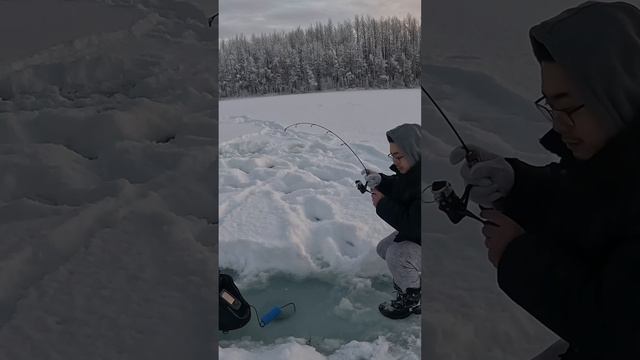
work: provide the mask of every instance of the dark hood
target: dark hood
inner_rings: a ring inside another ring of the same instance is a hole
[[[387,137],[391,139],[391,141],[399,146],[405,153],[410,160],[412,165],[413,166],[421,160],[421,152],[422,130],[420,125],[416,124],[402,124],[386,132]]]
[[[601,2],[589,1],[576,7],[568,9],[558,15],[535,26],[530,29],[530,37],[535,55],[540,60],[545,48],[551,55],[556,63],[563,66],[577,86],[578,96],[583,103],[605,121],[607,126],[615,132],[640,117],[640,10],[632,5],[621,2]]]

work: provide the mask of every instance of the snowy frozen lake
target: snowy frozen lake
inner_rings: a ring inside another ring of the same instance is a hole
[[[331,136],[314,128],[298,127],[283,134],[283,127],[297,121],[317,122],[331,128],[349,142],[365,163],[386,171],[388,164],[385,131],[399,123],[419,121],[421,101],[428,138],[425,146],[424,185],[435,179],[448,179],[461,190],[458,169],[448,165],[447,156],[457,140],[419,90],[356,91],[222,101],[220,105],[220,148],[218,142],[218,102],[215,95],[215,31],[206,26],[206,18],[216,7],[207,1],[139,0],[92,1],[29,0],[0,2],[0,39],[5,46],[0,57],[0,343],[0,358],[14,360],[54,357],[76,360],[102,357],[124,359],[211,359],[219,352],[221,359],[413,359],[421,353],[427,359],[529,359],[556,338],[496,289],[495,271],[488,262],[477,223],[469,220],[453,227],[439,211],[426,204],[423,210],[424,260],[422,316],[395,323],[378,315],[376,305],[391,295],[386,266],[374,253],[375,242],[392,230],[376,217],[368,197],[357,192],[352,184],[361,170],[354,156]],[[468,0],[438,3],[433,20],[424,24],[433,28],[431,65],[424,67],[426,83],[466,139],[502,154],[518,156],[537,164],[550,160],[535,141],[549,126],[540,120],[529,99],[537,93],[537,74],[526,42],[513,55],[501,56],[527,36],[512,30],[577,1],[554,2],[532,11],[501,8],[514,15],[477,33],[474,18],[495,19],[491,6]],[[220,235],[220,266],[234,271],[246,297],[263,313],[273,306],[295,300],[299,313],[260,329],[254,320],[238,333],[218,334],[215,283],[218,231]],[[220,229],[216,225],[215,206],[220,205]],[[514,7],[506,0],[491,3]],[[221,348],[214,347],[216,336],[221,338]],[[485,38],[499,39],[485,47]],[[211,187],[219,182],[220,197]],[[220,174],[214,163],[220,155]],[[461,42],[453,34],[468,37]],[[495,34],[508,34],[501,41]]]
[[[255,319],[242,329],[220,337],[221,359],[244,359],[247,351],[257,358],[290,359],[300,358],[286,353],[297,349],[310,358],[351,359],[355,357],[418,359],[420,354],[420,318],[416,316],[400,321],[387,320],[377,310],[378,304],[392,297],[392,286],[384,261],[375,255],[375,244],[394,230],[377,217],[369,196],[361,194],[355,187],[354,181],[361,178],[362,167],[355,156],[335,137],[316,127],[301,125],[283,131],[285,127],[297,122],[313,122],[330,129],[346,140],[367,166],[389,173],[388,146],[384,132],[404,122],[419,123],[419,90],[351,91],[227,100],[220,102],[220,151],[219,262],[222,269],[233,272],[244,296],[264,314],[274,306],[295,302],[297,313],[260,329]]]
[[[249,301],[258,305],[262,315],[272,307],[292,301],[300,304],[299,313],[261,329],[254,321],[241,330],[221,336],[221,359],[294,358],[302,354],[311,358],[347,359],[356,354],[369,358],[401,359],[420,354],[429,359],[506,359],[531,357],[555,340],[552,334],[512,302],[496,287],[495,270],[487,260],[479,223],[468,219],[455,226],[434,205],[423,205],[423,312],[419,324],[416,318],[394,323],[376,314],[376,304],[385,299],[391,285],[385,264],[373,253],[376,242],[392,230],[378,219],[368,199],[352,187],[362,168],[355,157],[334,137],[317,128],[299,126],[283,132],[285,126],[302,121],[312,121],[332,129],[347,141],[366,164],[384,170],[388,167],[386,138],[379,135],[405,120],[415,118],[415,102],[420,101],[419,90],[376,90],[225,100],[220,103],[220,266],[233,272]],[[428,66],[423,68],[428,86],[466,140],[504,155],[520,157],[536,164],[552,160],[536,141],[549,127],[530,102],[483,73],[440,66]],[[427,138],[424,144],[423,186],[435,180],[447,179],[459,190],[462,186],[457,168],[448,164],[448,154],[458,141],[425,97],[422,104]],[[408,345],[414,355],[401,353]]]

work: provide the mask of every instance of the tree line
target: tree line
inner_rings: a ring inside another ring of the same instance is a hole
[[[289,94],[341,89],[362,88],[398,88],[417,87],[420,79],[420,25],[414,17],[408,15],[403,19],[392,17],[377,19],[370,17],[355,16],[353,21],[347,20],[336,25],[330,20],[324,24],[319,22],[304,29],[300,27],[292,31],[246,36],[242,34],[220,42],[219,63],[219,84],[221,97],[238,97],[271,94]]]

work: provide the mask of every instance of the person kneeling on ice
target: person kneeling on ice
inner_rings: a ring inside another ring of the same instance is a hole
[[[540,141],[545,148],[560,157],[560,161],[543,166],[533,166],[515,158],[506,158],[477,147],[469,147],[478,162],[463,164],[461,173],[466,183],[474,186],[470,193],[471,200],[496,209],[482,211],[481,216],[490,221],[482,230],[490,261],[497,269],[498,285],[508,296],[562,339],[534,359],[640,359],[640,189],[640,9],[626,3],[587,2],[533,27],[530,31],[532,49],[541,66],[542,96],[535,103],[552,127]],[[465,159],[465,150],[457,147],[451,154],[452,164]]]
[[[387,132],[386,135],[390,145],[390,156],[393,160],[393,165],[389,168],[397,174],[390,176],[375,172],[369,169],[363,170],[368,185],[372,190],[372,201],[378,216],[396,230],[377,244],[377,252],[386,262],[391,273],[397,294],[396,299],[380,304],[379,311],[385,316],[392,319],[403,319],[413,314],[420,314],[421,282],[421,237],[420,224],[421,194],[420,190],[421,182],[421,153],[420,149],[421,137],[421,126],[416,124],[403,124]]]

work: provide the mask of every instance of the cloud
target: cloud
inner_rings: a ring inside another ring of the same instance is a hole
[[[325,23],[329,18],[335,23],[350,19],[357,15],[370,15],[374,17],[389,16],[396,16],[403,17],[408,13],[419,19],[420,15],[420,0],[398,0],[393,2],[382,0],[267,0],[260,1],[250,0],[220,0],[220,38],[227,38],[232,37],[237,34],[256,34],[287,30],[300,26],[305,27],[319,21]]]

